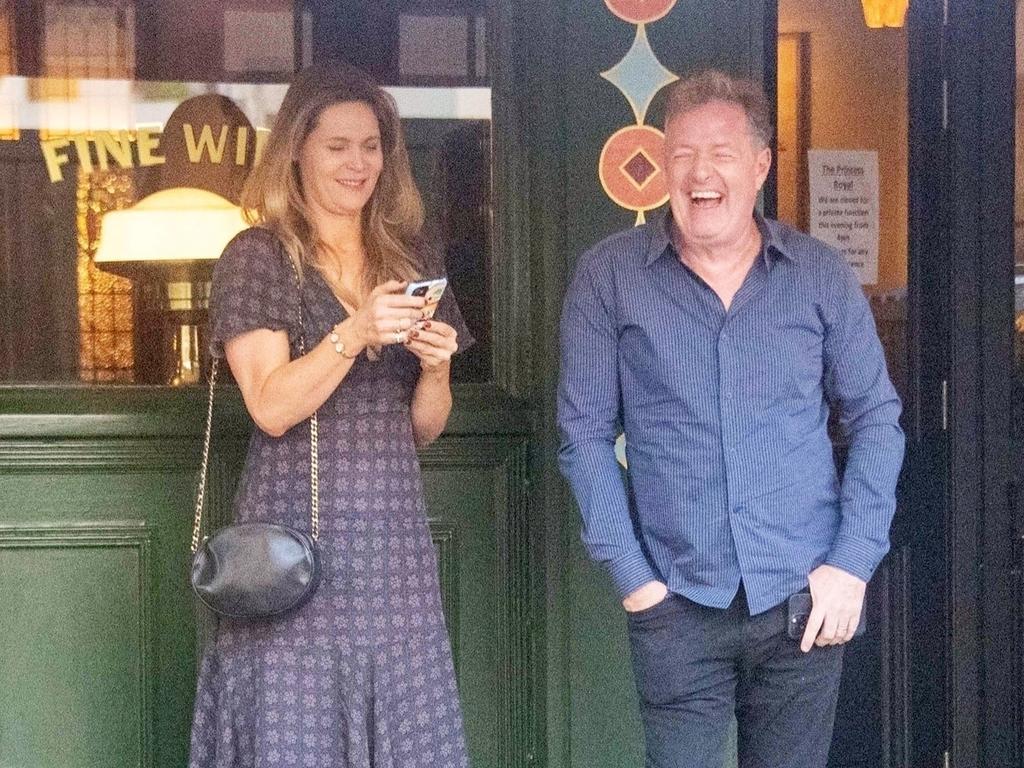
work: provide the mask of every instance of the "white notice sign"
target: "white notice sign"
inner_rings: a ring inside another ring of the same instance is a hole
[[[808,150],[810,209],[810,234],[837,249],[858,275],[861,285],[878,283],[879,225],[878,152],[845,150]]]

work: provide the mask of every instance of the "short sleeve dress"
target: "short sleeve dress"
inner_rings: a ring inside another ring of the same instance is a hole
[[[468,765],[448,634],[442,612],[436,558],[429,530],[409,408],[419,369],[418,359],[401,345],[388,345],[375,361],[360,355],[341,384],[318,411],[321,584],[309,602],[289,616],[259,623],[220,619],[214,639],[205,647],[199,672],[191,740],[190,768],[414,768],[461,768]],[[214,354],[222,357],[224,341],[259,328],[287,331],[293,359],[299,355],[299,302],[307,350],[317,344],[347,314],[317,270],[307,268],[301,291],[279,238],[267,230],[252,227],[233,239],[215,267],[211,300],[211,343]],[[276,439],[255,428],[235,500],[235,519],[283,522],[306,530],[309,526],[310,464],[308,419]],[[434,315],[457,329],[460,350],[473,342],[449,290]],[[425,272],[442,268],[436,256],[424,255]]]

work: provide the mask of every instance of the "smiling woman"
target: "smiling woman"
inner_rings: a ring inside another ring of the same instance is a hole
[[[507,143],[492,137],[490,22],[483,0],[366,3],[362,0],[236,0],[194,3],[183,0],[0,0],[0,422],[0,501],[0,581],[21,586],[39,567],[53,578],[5,591],[0,631],[6,685],[0,687],[0,765],[187,765],[198,650],[196,626],[211,627],[187,598],[188,510],[201,439],[199,385],[208,374],[211,325],[211,273],[221,264],[214,314],[225,308],[223,285],[234,298],[258,294],[233,310],[263,317],[272,350],[298,321],[294,274],[266,229],[247,231],[226,256],[204,220],[238,220],[242,188],[267,150],[271,126],[284,122],[286,86],[303,67],[334,59],[374,70],[379,101],[341,98],[307,127],[318,135],[284,156],[284,168],[326,225],[313,263],[304,263],[303,322],[309,347],[336,372],[351,366],[346,397],[332,400],[319,420],[321,539],[327,570],[316,607],[281,634],[291,638],[315,627],[320,636],[299,661],[316,663],[317,692],[289,688],[284,697],[317,696],[303,720],[333,717],[343,705],[341,690],[361,701],[368,673],[321,651],[323,646],[365,655],[367,635],[342,643],[344,629],[386,618],[373,637],[390,639],[388,676],[398,686],[428,672],[442,681],[436,743],[456,761],[463,751],[451,670],[461,673],[468,741],[480,764],[499,765],[495,743],[517,745],[531,736],[495,736],[499,723],[513,723],[526,681],[498,679],[525,667],[527,622],[504,619],[523,610],[523,578],[493,579],[525,553],[525,437],[533,422],[491,382],[522,358],[518,337],[497,366],[491,363],[492,286],[505,286],[499,320],[505,329],[529,314],[525,283],[491,275],[492,149]],[[218,392],[205,521],[211,530],[227,521],[254,415],[265,452],[252,460],[274,480],[244,474],[239,493],[260,496],[252,514],[308,503],[310,464],[307,420],[254,399],[245,373]],[[345,213],[364,214],[375,235],[362,242],[402,275],[449,278],[434,321],[411,333],[418,300],[390,285],[385,301],[371,301],[347,259]],[[218,646],[221,679],[204,678],[203,695],[223,695],[222,680],[271,701],[277,692],[248,682],[244,665],[264,660]],[[475,382],[502,407],[479,400],[448,428],[459,435],[432,446],[452,405],[449,380]],[[82,462],[37,454],[17,480],[26,431],[45,424],[32,445],[74,445]],[[412,698],[380,689],[395,735],[422,715]],[[386,567],[407,577],[403,589],[380,587],[382,563],[354,562],[379,548],[388,549]],[[518,247],[494,262],[497,275],[528,274],[529,251]],[[275,649],[279,677],[296,674],[294,649]],[[368,303],[383,308],[380,327],[350,320]],[[379,359],[351,361],[372,329]],[[317,735],[304,725],[303,734],[267,734],[280,744]],[[111,684],[98,687],[74,670],[94,668]],[[325,766],[343,763],[329,745],[319,744]],[[357,726],[330,731],[339,739],[360,738]],[[454,295],[462,299],[467,325],[455,321]],[[191,380],[173,375],[180,361],[192,364]],[[295,455],[281,453],[302,435],[308,436]],[[479,339],[448,368],[453,350]],[[429,468],[422,483],[418,463],[421,447]],[[400,154],[390,140],[402,133],[408,144]],[[57,627],[80,626],[73,639]],[[267,764],[291,764],[286,752]],[[220,717],[242,710],[213,707]],[[363,578],[366,591],[346,589]]]
[[[338,63],[321,65],[297,79],[282,104],[262,162],[252,172],[242,199],[243,209],[259,213],[251,218],[277,231],[301,275],[306,260],[322,271],[341,301],[350,308],[357,307],[374,287],[394,277],[413,279],[418,271],[410,257],[409,244],[425,223],[422,203],[413,181],[395,100],[355,70]],[[369,235],[359,246],[367,248],[365,263],[361,253],[344,253],[340,244],[347,236],[336,231],[342,220]],[[301,212],[307,221],[321,223],[330,230],[318,232],[319,243],[312,231],[303,231],[293,212]],[[336,85],[325,75],[333,72]]]
[[[380,132],[376,116],[370,107],[360,102],[348,102],[332,105],[323,111],[314,130],[307,138],[300,156],[299,165],[302,182],[307,191],[307,204],[326,212],[354,214],[362,210],[374,189],[383,166]]]
[[[315,511],[311,523],[324,576],[308,603],[270,621],[223,617],[201,663],[191,741],[191,768],[295,762],[353,768],[369,765],[373,755],[393,751],[406,766],[468,766],[459,700],[416,451],[439,437],[451,411],[450,360],[473,342],[450,290],[428,319],[424,298],[405,292],[409,277],[438,273],[444,267],[420,234],[423,218],[394,101],[362,71],[340,63],[322,63],[300,72],[285,96],[264,155],[243,192],[243,204],[254,226],[231,241],[215,268],[211,301],[213,356],[226,357],[256,426],[235,501],[234,522],[267,522],[305,530],[308,492]],[[316,674],[296,680],[297,659],[313,645]],[[318,736],[299,739],[298,720],[322,724]],[[388,440],[369,441],[365,434],[388,435]]]

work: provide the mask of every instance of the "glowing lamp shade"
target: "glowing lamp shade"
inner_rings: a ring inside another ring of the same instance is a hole
[[[909,0],[861,0],[866,26],[870,28],[895,27],[902,27],[905,19],[909,4]]]
[[[159,191],[144,198],[130,208],[106,213],[102,219],[100,238],[95,257],[96,265],[116,264],[145,266],[171,262],[210,261],[217,259],[229,241],[247,226],[240,208],[216,193],[196,188],[178,187]]]

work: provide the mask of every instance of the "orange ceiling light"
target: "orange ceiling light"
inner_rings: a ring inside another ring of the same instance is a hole
[[[903,27],[910,0],[861,0],[862,7],[866,26],[870,28],[897,27]]]

